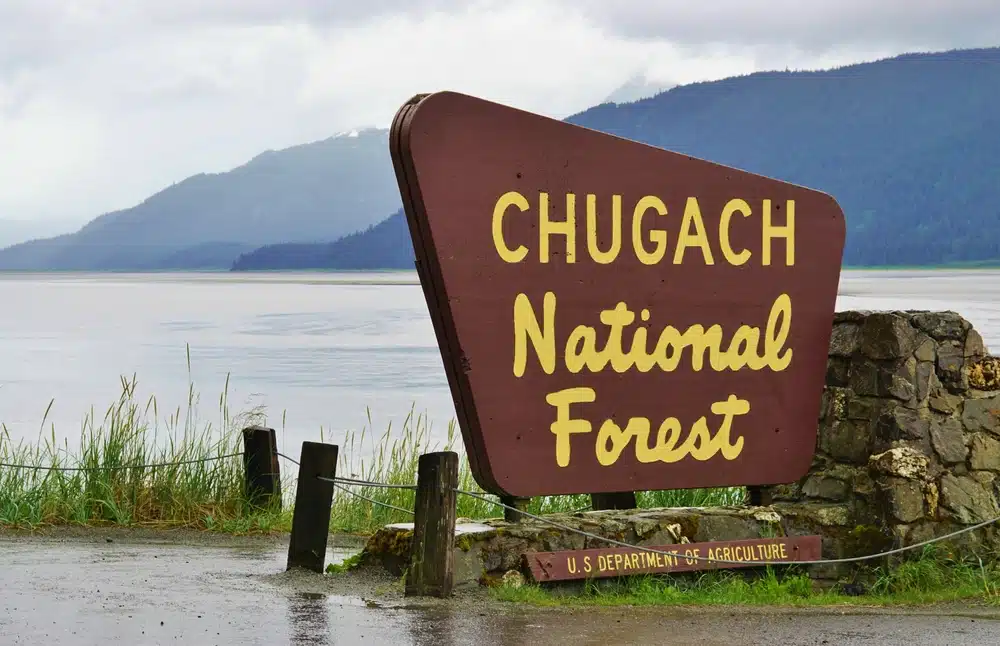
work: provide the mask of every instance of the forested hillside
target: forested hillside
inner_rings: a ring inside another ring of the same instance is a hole
[[[305,270],[318,268],[336,270],[395,269],[414,269],[414,257],[408,229],[401,209],[379,224],[327,244],[281,244],[265,246],[239,257],[231,268],[235,271],[264,270]]]

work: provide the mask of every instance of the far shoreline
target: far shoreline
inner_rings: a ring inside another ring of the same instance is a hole
[[[118,270],[62,270],[38,271],[0,270],[0,280],[23,280],[35,278],[65,278],[88,279],[140,277],[144,278],[201,277],[205,280],[225,282],[243,277],[269,278],[286,281],[298,277],[317,277],[356,276],[358,284],[373,285],[400,285],[419,284],[416,270],[395,268],[379,269],[272,269],[250,270],[205,269],[151,270],[132,271]],[[898,265],[842,266],[842,273],[865,272],[955,273],[960,272],[1000,271],[1000,260],[981,264],[971,260],[970,262],[939,265]],[[402,277],[413,276],[410,280],[389,279],[382,281],[375,281],[364,278],[370,276]],[[351,281],[324,281],[350,285]]]

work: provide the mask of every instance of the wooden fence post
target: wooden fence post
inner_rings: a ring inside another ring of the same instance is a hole
[[[531,498],[523,498],[508,496],[501,496],[499,501],[503,504],[516,509],[517,511],[506,508],[504,508],[504,517],[505,521],[513,523],[518,523],[522,521],[524,517],[520,512],[525,511],[530,503]]]
[[[748,499],[749,506],[770,506],[773,501],[773,497],[770,488],[755,486],[747,487]]]
[[[415,501],[415,519],[410,554],[410,565],[406,577],[405,596],[431,596],[444,598],[451,595],[454,581],[454,552],[458,474],[458,455],[454,452],[440,452],[421,455],[418,462],[418,474]]]
[[[331,480],[335,479],[338,456],[338,446],[314,442],[303,442],[301,453],[288,554],[287,569],[298,567],[322,573],[324,568],[334,486]],[[329,480],[319,480],[320,476]]]
[[[591,494],[592,510],[628,510],[637,508],[637,504],[636,497],[634,492],[618,492],[614,493],[609,493]]]
[[[277,453],[276,435],[274,429],[257,426],[253,426],[242,429],[244,448],[243,460],[245,472],[245,494],[252,507],[265,508],[273,504],[281,508],[280,466]]]

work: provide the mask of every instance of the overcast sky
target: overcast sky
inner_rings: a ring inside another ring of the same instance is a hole
[[[456,0],[0,0],[0,218],[88,219],[108,210],[130,206],[156,191],[193,173],[226,171],[262,151],[320,139],[358,126],[387,126],[400,103],[414,93],[452,88],[559,118],[593,105],[637,73],[661,82],[684,83],[765,69],[814,68],[882,57],[907,51],[1000,45],[1000,1],[996,0]]]

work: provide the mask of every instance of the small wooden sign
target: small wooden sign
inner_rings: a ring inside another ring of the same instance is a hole
[[[789,562],[817,560],[821,558],[821,536],[813,535],[789,537],[679,544],[650,548],[666,554],[627,548],[592,549],[551,552],[529,552],[524,555],[533,578],[537,582],[598,578],[644,574],[654,574],[703,570],[754,567],[756,562]],[[718,559],[725,562],[712,561],[703,559]]]

